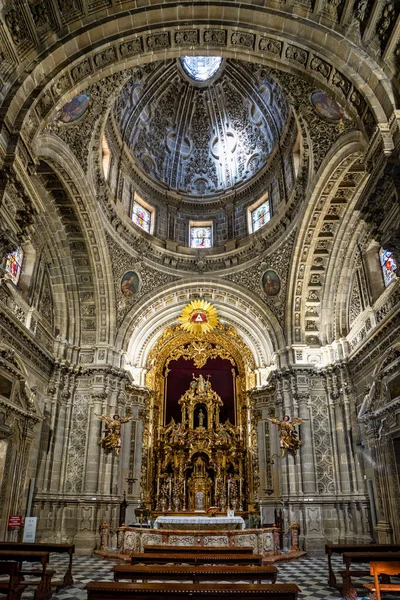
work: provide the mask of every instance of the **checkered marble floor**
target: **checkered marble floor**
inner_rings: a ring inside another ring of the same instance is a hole
[[[288,562],[275,563],[279,570],[277,583],[296,583],[301,590],[299,596],[300,600],[340,600],[340,593],[327,585],[328,574],[327,567],[327,559],[321,556],[317,558],[313,557],[305,557]],[[83,589],[87,582],[94,580],[103,581],[112,580],[112,567],[114,563],[108,560],[103,560],[96,557],[86,557],[74,556],[73,568],[74,585],[64,589],[51,597],[55,600],[87,600],[87,592]],[[50,568],[56,569],[56,579],[62,577],[66,569],[67,563],[67,557],[52,555],[50,561]],[[339,570],[343,568],[343,562],[335,557],[334,562],[334,569]],[[33,599],[33,591],[27,591],[22,596],[23,600]],[[360,589],[359,600],[364,597]]]

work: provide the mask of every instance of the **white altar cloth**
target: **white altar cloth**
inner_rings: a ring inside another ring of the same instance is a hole
[[[154,528],[157,529],[168,529],[191,530],[205,530],[218,529],[222,530],[243,529],[245,528],[245,523],[242,517],[217,517],[195,516],[160,516],[155,519]]]

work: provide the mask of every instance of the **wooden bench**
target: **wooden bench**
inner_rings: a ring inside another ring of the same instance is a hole
[[[52,553],[68,553],[69,557],[69,563],[62,582],[53,582],[53,585],[55,585],[59,588],[65,587],[73,585],[72,568],[72,563],[75,547],[73,544],[65,543],[34,543],[12,542],[0,542],[0,551],[2,550],[41,551]]]
[[[297,600],[299,589],[295,584],[228,584],[148,583],[103,582],[95,581],[88,583],[85,587],[88,594],[88,600],[152,600],[156,599],[161,600],[181,600],[187,598],[205,598],[209,600],[221,600],[221,596],[227,598],[238,600],[267,600]]]
[[[370,575],[370,567],[367,569],[351,570],[351,564],[358,563],[385,562],[389,562],[400,561],[400,552],[345,552],[343,555],[343,561],[345,565],[345,570],[340,572],[343,578],[342,596],[347,600],[357,600],[357,593],[351,579],[352,576],[358,576],[358,577]]]
[[[143,549],[144,553],[165,553],[170,552],[174,554],[185,553],[189,552],[192,554],[197,553],[228,554],[230,553],[235,554],[253,554],[254,550],[251,546],[235,547],[213,546],[187,546],[165,545],[144,545]]]
[[[14,561],[18,563],[18,575],[19,581],[24,576],[21,572],[23,562],[41,563],[42,567],[40,570],[34,570],[32,574],[39,573],[40,575],[40,581],[24,581],[24,584],[36,586],[35,600],[47,600],[52,597],[51,588],[51,581],[48,576],[47,571],[47,567],[49,560],[49,552],[13,550],[0,550],[0,561]],[[28,573],[24,570],[24,574]]]
[[[21,583],[18,578],[18,563],[14,561],[15,562],[0,562],[0,576],[8,576],[8,580],[4,580],[0,581],[0,596],[6,595],[7,600],[20,600],[22,592],[26,589],[26,585]]]
[[[274,566],[256,566],[252,565],[238,566],[224,565],[214,566],[159,566],[147,565],[143,566],[129,565],[116,565],[113,567],[114,577],[114,581],[119,581],[122,579],[128,579],[134,581],[140,580],[144,582],[153,579],[164,581],[171,580],[189,580],[195,583],[199,583],[204,580],[211,581],[251,581],[255,583],[261,583],[263,579],[275,583],[277,578],[278,569]]]
[[[381,592],[400,592],[400,583],[386,583],[380,582],[379,577],[381,575],[400,575],[400,562],[370,562],[370,573],[374,578],[374,584],[365,584],[364,587],[368,589],[370,593],[370,600],[381,600]]]
[[[186,554],[152,553],[135,553],[131,554],[131,564],[152,564],[183,563],[192,565],[219,564],[262,565],[262,555],[256,554],[219,554],[214,555],[208,554],[192,554],[188,552]]]
[[[330,586],[337,586],[336,578],[332,566],[332,554],[342,554],[345,552],[400,552],[400,545],[392,544],[327,544],[325,547],[325,552],[328,557],[328,582]]]

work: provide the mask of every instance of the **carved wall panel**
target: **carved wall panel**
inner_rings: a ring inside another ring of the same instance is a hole
[[[331,428],[326,398],[318,396],[311,396],[311,407],[313,434],[317,472],[317,480],[318,492],[321,494],[334,494],[336,490],[333,466],[333,451],[331,443]]]
[[[70,429],[68,447],[68,454],[65,485],[65,491],[68,493],[79,494],[82,490],[85,462],[87,435],[90,396],[76,394],[72,402]]]

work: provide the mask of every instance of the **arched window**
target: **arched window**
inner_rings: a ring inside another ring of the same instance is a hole
[[[201,223],[189,224],[190,242],[190,248],[212,248],[212,225],[211,221],[206,223]]]
[[[248,215],[248,223],[249,233],[253,233],[268,223],[271,218],[271,209],[270,202],[268,198],[268,192],[263,197],[253,204],[247,209]]]
[[[109,176],[111,159],[111,154],[109,146],[107,140],[105,136],[103,136],[102,141],[102,159],[103,171],[105,179],[108,180]]]
[[[152,220],[153,210],[135,191],[134,195],[134,199],[132,209],[132,219],[135,224],[142,229],[148,233],[152,233],[153,225]]]
[[[24,253],[20,245],[16,250],[8,254],[5,268],[8,277],[16,286],[19,280],[22,268]]]
[[[382,248],[381,248],[379,252],[380,260],[384,281],[385,287],[387,287],[393,281],[396,276],[395,269],[396,271],[397,266],[392,253]]]

